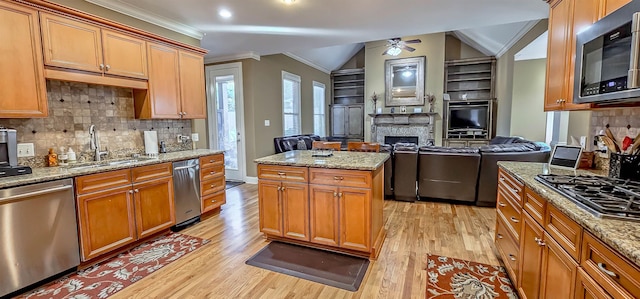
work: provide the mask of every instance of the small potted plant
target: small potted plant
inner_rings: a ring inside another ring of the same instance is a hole
[[[373,113],[376,114],[377,114],[377,110],[376,106],[377,104],[378,98],[375,92],[374,92],[370,99],[371,99],[371,100],[373,104]]]

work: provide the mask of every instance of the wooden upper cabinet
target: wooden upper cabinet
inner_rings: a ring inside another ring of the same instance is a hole
[[[561,0],[550,3],[549,28],[547,59],[547,71],[545,101],[544,111],[559,110],[583,110],[591,108],[591,104],[573,104],[574,75],[576,42],[576,34],[595,22],[599,18],[600,0],[585,0],[578,3],[573,0]]]
[[[205,118],[206,114],[205,80],[204,75],[204,61],[203,56],[184,51],[180,51],[179,54],[180,76],[181,112],[183,113],[182,118],[188,119]]]
[[[149,77],[149,89],[145,101],[148,106],[149,117],[142,118],[156,118],[175,119],[180,118],[180,83],[178,71],[179,64],[178,51],[174,48],[152,43],[148,43]]]
[[[104,57],[104,70],[105,74],[143,79],[148,78],[147,71],[147,50],[145,41],[128,35],[116,32],[111,30],[102,29],[102,37]]]
[[[46,117],[48,113],[46,93],[46,85],[43,68],[42,51],[38,21],[38,11],[6,2],[0,2],[0,53],[6,53],[0,56],[0,89],[2,93],[2,100],[0,100],[0,118],[19,118]]]
[[[602,2],[602,12],[600,16],[604,17],[610,14],[616,10],[630,2],[632,1],[630,0],[601,0]]]
[[[82,22],[46,13],[40,13],[41,20],[44,60],[45,64],[49,66],[73,69],[92,72],[102,73],[104,68],[102,52],[101,31],[99,27]]]
[[[573,4],[573,0],[562,0],[551,3],[549,17],[548,43],[547,58],[545,102],[544,111],[561,109],[561,101],[566,98],[566,86],[568,63],[567,58],[568,38],[570,33],[571,17]]]

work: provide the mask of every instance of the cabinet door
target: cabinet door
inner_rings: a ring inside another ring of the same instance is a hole
[[[148,43],[148,48],[149,88],[147,104],[151,110],[151,118],[160,118],[173,119],[180,118],[180,104],[178,51],[176,49],[152,43]]]
[[[346,124],[348,117],[346,113],[348,109],[344,106],[331,106],[331,136],[336,137],[347,137]]]
[[[363,137],[364,133],[364,127],[363,120],[364,122],[363,106],[359,105],[355,106],[348,106],[348,119],[347,124],[348,134],[347,132],[349,138],[354,138]]]
[[[309,197],[308,193],[309,189],[307,184],[289,183],[282,183],[282,190],[283,220],[284,237],[305,241],[309,241]]]
[[[369,251],[371,238],[370,234],[371,220],[371,213],[370,209],[371,203],[371,192],[367,189],[345,188],[340,188],[338,196],[339,200],[340,226],[340,247],[350,249],[364,251]]]
[[[519,265],[520,272],[518,292],[521,298],[528,298],[530,299],[539,298],[541,271],[543,248],[539,242],[543,242],[544,232],[542,228],[526,211],[523,218],[523,224],[521,229],[520,250],[519,254],[520,266]]]
[[[569,61],[567,61],[568,47],[570,36],[571,15],[573,4],[573,0],[560,0],[551,5],[549,16],[548,44],[547,59],[546,84],[545,102],[544,111],[561,109],[561,100],[566,100],[566,85],[568,74],[566,72],[568,68]]]
[[[260,231],[266,234],[278,236],[283,236],[282,210],[280,193],[281,183],[277,181],[259,180],[258,188],[259,208],[259,219]]]
[[[603,4],[603,12],[601,16],[604,17],[610,14],[621,7],[630,2],[632,1],[630,0],[602,0]]]
[[[132,195],[133,191],[130,186],[106,190],[77,196],[78,211],[78,215],[80,227],[80,240],[82,247],[82,260],[85,261],[116,249],[132,242],[136,240],[136,232],[134,210]]]
[[[0,2],[0,54],[0,66],[0,90],[2,90],[2,100],[0,100],[0,118],[19,118],[46,117],[48,114],[46,92],[46,86],[43,69],[42,50],[40,40],[40,33],[38,25],[38,11],[5,2]]]
[[[136,216],[136,220],[137,234],[138,238],[143,238],[168,228],[175,224],[174,196],[173,195],[173,182],[172,177],[167,177],[137,184],[134,184],[134,196]]]
[[[319,185],[310,185],[310,232],[311,242],[324,245],[335,246],[339,246],[339,224],[338,187]]]
[[[612,299],[612,297],[608,294],[581,268],[579,268],[577,274],[576,286],[575,295],[574,299]]]
[[[576,276],[578,265],[573,259],[549,234],[545,233],[544,240],[545,245],[544,248],[541,281],[541,298],[573,298],[575,288]]]
[[[204,72],[204,65],[203,56],[187,52],[181,51],[179,53],[180,78],[181,106],[182,118],[193,119],[199,118],[204,119],[206,115],[205,83]]]
[[[109,30],[103,29],[102,34],[103,49],[104,53],[105,73],[106,74],[143,79],[147,79],[147,50],[145,41],[134,37]]]
[[[573,5],[573,12],[572,23],[569,34],[568,63],[566,72],[569,76],[566,82],[566,100],[563,104],[562,110],[583,110],[588,109],[592,106],[589,104],[573,104],[573,97],[574,81],[576,77],[580,78],[580,74],[574,74],[574,70],[576,61],[575,51],[576,47],[576,35],[590,26],[598,20],[599,9],[600,5],[600,0],[582,0]]]
[[[99,27],[66,18],[45,13],[41,13],[41,18],[42,36],[44,52],[44,61],[46,65],[92,72],[102,73],[104,68],[101,38],[101,32]]]

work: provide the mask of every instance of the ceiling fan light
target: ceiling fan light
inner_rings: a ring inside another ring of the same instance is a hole
[[[393,47],[389,49],[388,49],[387,53],[392,56],[396,56],[400,54],[401,53],[401,49],[397,47]]]
[[[294,0],[282,0],[283,3],[288,4],[292,4],[296,1]]]

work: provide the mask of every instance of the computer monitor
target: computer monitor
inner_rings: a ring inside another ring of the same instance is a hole
[[[550,167],[569,169],[573,170],[577,169],[580,159],[582,151],[582,147],[578,146],[562,145],[556,145],[552,153],[549,163]]]

